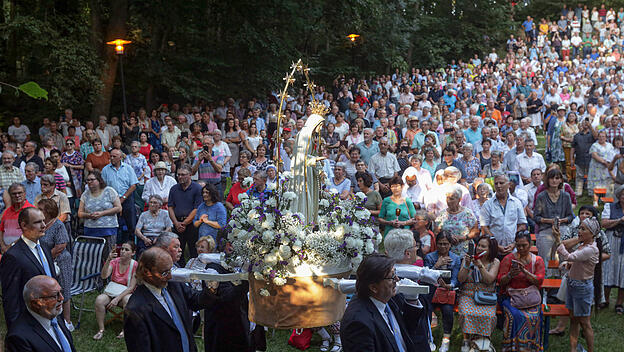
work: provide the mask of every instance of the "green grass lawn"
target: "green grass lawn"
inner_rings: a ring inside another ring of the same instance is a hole
[[[106,330],[103,340],[95,341],[91,338],[97,331],[94,312],[84,312],[82,316],[82,323],[80,328],[73,333],[75,344],[78,351],[126,351],[124,341],[115,338],[122,328],[122,323],[117,321],[106,326]],[[596,351],[612,352],[624,350],[623,342],[624,330],[624,316],[619,316],[614,313],[613,309],[616,291],[613,291],[611,299],[611,308],[600,312],[592,317],[592,325],[595,331]],[[267,336],[268,351],[275,352],[299,351],[287,345],[291,330],[278,330],[268,329]],[[569,351],[569,337],[567,333],[561,337],[551,336],[549,351],[558,352]],[[462,339],[461,329],[455,321],[452,338],[452,346],[451,351],[459,351]],[[502,334],[501,330],[495,330],[492,338],[495,347],[499,350]],[[319,351],[321,340],[318,334],[315,334],[312,341],[312,347],[307,351]],[[96,293],[86,294],[85,303],[86,308],[92,308]],[[442,337],[441,319],[440,326],[433,331],[438,346]],[[593,200],[586,195],[578,198],[578,205],[591,204]],[[538,135],[539,144],[538,151],[543,154],[544,150],[544,135]],[[0,316],[0,335],[4,338],[6,331],[3,316]],[[76,325],[78,318],[78,311],[72,310],[72,319]],[[199,351],[203,351],[203,344],[201,338],[197,338],[196,341],[198,345]],[[553,328],[556,323],[556,318],[550,323]]]
[[[94,312],[83,312],[81,327],[72,333],[77,351],[90,351],[94,352],[107,351],[126,351],[124,341],[115,338],[123,326],[120,322],[113,322],[106,326],[106,330],[103,339],[95,342],[92,337],[97,331]],[[596,336],[596,351],[610,352],[624,350],[622,344],[624,333],[624,316],[619,316],[614,313],[613,308],[616,292],[612,292],[611,306],[610,310],[604,310],[592,317],[592,323]],[[274,352],[299,351],[288,345],[288,340],[291,330],[277,330],[269,329],[267,333],[267,341],[268,347],[267,351]],[[567,333],[561,337],[551,336],[549,351],[558,352],[567,352],[569,348],[569,337]],[[462,338],[461,331],[456,321],[452,337],[452,346],[451,351],[459,351]],[[315,334],[312,341],[312,347],[307,351],[319,351],[321,340],[318,334]],[[495,330],[492,339],[496,348],[500,345],[502,334],[501,330]],[[92,308],[96,294],[87,294],[85,300],[85,306]],[[442,330],[441,326],[433,330],[435,340],[438,345],[442,335]],[[0,316],[1,326],[0,333],[4,340],[6,332],[3,316]],[[78,317],[78,311],[72,310],[72,319],[76,325]],[[200,337],[196,339],[199,351],[203,351],[203,344]],[[551,326],[555,326],[557,320],[553,320]]]

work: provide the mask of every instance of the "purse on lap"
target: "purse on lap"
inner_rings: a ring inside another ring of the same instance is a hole
[[[512,306],[518,309],[525,309],[537,306],[541,304],[541,295],[539,289],[534,285],[525,288],[519,289],[508,288],[508,293],[510,297],[510,302]],[[534,254],[531,254],[532,259],[531,262],[531,272],[533,272],[534,264],[536,259]]]
[[[112,298],[114,298],[118,296],[129,287],[112,281],[110,281],[105,288],[104,291],[105,294]],[[131,260],[129,269],[128,274],[128,282],[129,284],[132,276],[132,275],[134,260]]]

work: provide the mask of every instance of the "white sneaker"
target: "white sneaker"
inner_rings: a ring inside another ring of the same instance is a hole
[[[443,338],[442,343],[438,351],[441,352],[448,352],[450,347],[450,340],[448,339],[444,339]]]
[[[469,352],[470,350],[469,342],[466,340],[465,339],[461,348],[461,352]]]
[[[433,342],[431,342],[429,343],[430,347],[430,351],[436,351],[437,347]]]

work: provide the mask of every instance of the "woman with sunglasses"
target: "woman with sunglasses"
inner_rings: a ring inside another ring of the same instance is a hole
[[[69,169],[71,173],[74,184],[74,188],[77,193],[76,197],[80,197],[82,193],[82,176],[85,165],[84,164],[85,162],[80,152],[76,148],[76,144],[73,139],[67,139],[65,143],[65,150],[61,156],[61,163]]]

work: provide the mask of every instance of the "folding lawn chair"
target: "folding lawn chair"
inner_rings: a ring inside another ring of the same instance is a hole
[[[98,289],[99,281],[98,277],[101,275],[102,255],[105,245],[105,239],[96,237],[84,236],[80,236],[74,239],[72,260],[73,268],[73,281],[71,289],[71,296],[81,295],[80,308],[74,302],[74,308],[79,310],[79,317],[76,329],[80,328],[82,310],[93,311],[93,309],[84,309],[84,294]]]

